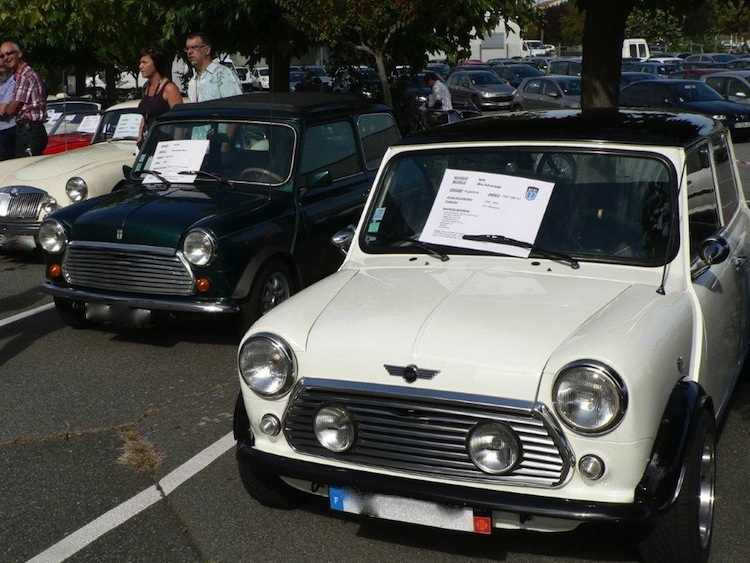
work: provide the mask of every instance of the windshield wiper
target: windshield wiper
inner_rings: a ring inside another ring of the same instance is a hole
[[[210,178],[234,188],[234,184],[229,180],[218,175],[213,173],[201,170],[187,170],[185,171],[180,171],[179,174],[184,175],[195,175],[202,178]]]
[[[527,242],[512,238],[506,237],[502,235],[462,235],[464,240],[502,244],[528,249],[537,254],[543,257],[566,263],[573,269],[577,269],[581,266],[571,255],[548,250]]]
[[[434,246],[412,238],[401,236],[396,236],[383,233],[366,233],[366,236],[369,236],[393,242],[405,242],[424,250],[427,254],[437,258],[444,262],[449,260],[450,258],[447,254],[437,250]]]
[[[140,174],[147,174],[155,176],[160,182],[168,188],[171,187],[171,183],[163,176],[162,176],[160,172],[152,170],[145,169],[140,171]]]

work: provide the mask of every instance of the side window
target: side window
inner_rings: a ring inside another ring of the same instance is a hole
[[[339,121],[311,127],[306,131],[300,167],[300,172],[304,174],[312,172],[328,170],[331,174],[333,181],[362,172],[357,153],[357,146],[352,128],[348,121]]]
[[[711,140],[711,151],[716,173],[717,184],[721,206],[721,214],[725,224],[728,223],[738,207],[737,185],[734,174],[734,168],[730,157],[729,148],[724,134],[715,135]]]
[[[549,80],[545,80],[543,83],[542,94],[549,96],[553,96],[559,94],[559,90],[557,86],[553,81]]]
[[[650,92],[649,88],[645,88],[637,84],[633,84],[627,88],[628,91],[623,101],[625,105],[632,105],[638,107],[647,107],[650,103],[649,98]]]
[[[705,82],[709,86],[724,96],[725,93],[722,88],[723,79],[719,77],[708,77]]]
[[[746,96],[750,93],[750,89],[747,84],[742,81],[735,78],[730,78],[728,82],[727,93],[730,95],[745,94]]]
[[[704,144],[687,154],[687,174],[689,229],[689,240],[691,256],[696,256],[699,244],[707,237],[719,231],[720,225],[713,173],[711,169],[709,147]]]
[[[453,75],[449,77],[448,82],[449,84],[453,85],[457,85],[458,83],[458,81],[459,75]]]
[[[541,89],[541,80],[535,79],[537,80],[531,80],[525,85],[524,91],[531,94],[536,94],[540,93]]]
[[[669,107],[669,103],[670,97],[666,88],[664,88],[658,85],[654,85],[653,89],[651,91],[650,101],[650,105],[655,108]]]
[[[468,76],[462,75],[460,78],[459,85],[467,88],[471,86],[471,82]]]
[[[388,114],[371,114],[369,115],[361,115],[358,120],[358,130],[363,149],[366,167],[370,170],[376,169],[379,165],[385,152],[388,147],[400,138],[399,130],[392,116]]]

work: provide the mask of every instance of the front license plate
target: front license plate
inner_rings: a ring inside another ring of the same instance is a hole
[[[151,311],[149,310],[122,306],[110,305],[102,303],[86,303],[85,312],[87,320],[99,323],[110,322],[141,326],[147,324],[151,319]]]
[[[423,525],[445,529],[490,534],[492,527],[490,514],[476,512],[470,508],[458,506],[445,505],[419,500],[388,495],[365,493],[354,489],[328,486],[330,508],[334,510],[402,522]]]

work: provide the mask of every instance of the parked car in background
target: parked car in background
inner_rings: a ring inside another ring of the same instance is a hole
[[[658,80],[634,82],[626,86],[620,90],[619,102],[621,107],[638,107],[676,111],[689,111],[715,117],[721,120],[734,136],[745,138],[750,134],[750,107],[745,105],[725,100],[718,92],[702,82],[691,80],[674,80]]]
[[[701,81],[708,85],[722,96],[726,100],[743,104],[750,104],[750,70],[746,71],[720,72],[706,75],[701,77]]]
[[[624,63],[622,66],[622,71],[627,72],[641,72],[651,74],[653,78],[668,78],[671,73],[682,69],[682,65],[674,64],[666,64],[658,62],[647,62]]]
[[[0,162],[0,232],[6,241],[11,237],[37,237],[40,224],[51,213],[74,203],[78,203],[121,188],[126,184],[123,166],[132,166],[137,151],[136,142],[142,118],[137,109],[139,101],[134,100],[112,106],[105,111],[89,146],[57,154],[34,156]]]
[[[726,53],[703,53],[699,54],[694,54],[685,58],[686,63],[700,62],[701,63],[726,63],[738,59],[737,55]]]
[[[724,68],[713,68],[708,67],[704,68],[687,68],[670,73],[668,77],[670,79],[676,79],[699,80],[704,76],[710,74],[724,71]]]
[[[515,88],[519,85],[524,78],[544,76],[543,72],[531,65],[523,63],[519,64],[503,65],[493,67],[493,71],[499,76],[507,81],[512,86]]]
[[[533,57],[525,59],[523,62],[532,66],[545,73],[547,73],[548,65],[549,61],[555,58],[550,56],[548,57]]]
[[[270,70],[268,66],[256,66],[251,70],[250,77],[251,90],[269,90],[270,86],[269,79],[270,81]]]
[[[579,108],[581,95],[581,78],[572,76],[556,75],[527,78],[523,80],[514,92],[511,108],[512,111],[571,108]]]
[[[567,58],[560,58],[549,61],[546,74],[551,75],[564,75],[581,76],[581,69],[582,61],[581,57],[569,57]]]
[[[750,59],[744,58],[739,58],[724,64],[724,68],[728,70],[750,70]]]
[[[333,92],[339,92],[356,94],[369,99],[378,99],[382,98],[382,87],[379,74],[375,69],[369,67],[359,66],[346,66],[338,69],[333,77],[332,88]]]
[[[101,112],[97,110],[80,110],[58,115],[48,133],[48,141],[43,154],[53,154],[90,145],[101,118]]]
[[[470,102],[482,111],[493,110],[506,110],[510,108],[514,88],[505,80],[501,78],[491,70],[454,69],[446,82],[451,95],[453,107],[458,108],[463,106]]]
[[[716,440],[748,351],[750,215],[742,193],[731,138],[720,122],[693,113],[568,111],[519,113],[468,120],[405,139],[389,149],[358,225],[335,236],[349,254],[338,272],[279,306],[251,327],[240,344],[237,360],[240,390],[234,413],[237,467],[247,493],[264,505],[291,509],[308,500],[333,511],[484,534],[500,528],[561,533],[583,524],[618,526],[637,541],[642,562],[703,563],[709,560],[715,502]]]
[[[252,90],[253,81],[247,66],[237,66],[232,59],[227,57],[227,58],[220,59],[220,63],[233,71],[238,77],[242,90],[246,92]]]
[[[623,71],[620,75],[620,86],[621,88],[628,84],[632,82],[644,80],[653,80],[654,76],[648,73],[638,72]]]
[[[447,63],[429,62],[426,66],[424,70],[434,72],[443,79],[445,80],[450,72],[450,67]]]
[[[101,104],[87,99],[73,98],[62,96],[49,96],[47,100],[47,119],[45,122],[45,128],[48,133],[60,117],[64,115],[77,112],[82,110],[87,111],[97,111],[104,109]]]
[[[91,199],[53,214],[42,225],[39,236],[49,278],[42,291],[54,296],[56,308],[64,321],[77,329],[108,320],[138,324],[202,314],[231,318],[242,331],[263,314],[300,289],[337,270],[342,255],[329,242],[332,235],[358,219],[383,153],[400,136],[389,107],[350,96],[327,94],[261,93],[177,106],[157,119],[136,161],[127,188],[110,195]]]
[[[332,89],[333,76],[332,78],[325,70],[322,66],[312,65],[301,65],[300,70],[304,72],[308,72],[312,74],[313,78],[318,78],[326,90]]]

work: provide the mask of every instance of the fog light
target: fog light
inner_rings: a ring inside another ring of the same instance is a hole
[[[275,416],[271,414],[267,414],[262,417],[260,424],[260,429],[262,433],[271,436],[275,436],[279,434],[281,427],[279,419]]]
[[[48,273],[50,277],[55,278],[57,278],[61,276],[62,270],[60,265],[58,264],[51,264],[48,269]]]
[[[318,410],[313,419],[314,432],[320,444],[330,451],[337,452],[343,452],[351,448],[354,443],[356,434],[353,419],[345,408],[337,406],[324,406]]]
[[[197,290],[198,291],[202,293],[209,291],[210,287],[210,281],[206,278],[200,278],[195,281],[195,286]]]
[[[498,475],[510,472],[517,464],[521,457],[521,447],[514,431],[506,424],[495,422],[484,422],[476,425],[469,434],[467,441],[467,448],[470,458],[479,469],[486,473]]]
[[[586,455],[581,458],[578,464],[579,471],[584,478],[591,480],[596,480],[602,477],[605,469],[604,462],[598,457],[594,455]]]

